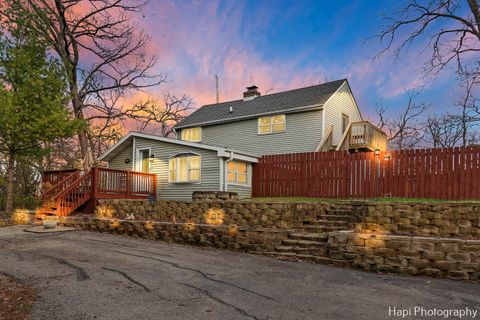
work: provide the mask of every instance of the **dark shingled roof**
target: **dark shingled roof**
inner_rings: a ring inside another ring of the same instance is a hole
[[[203,125],[215,124],[227,122],[238,121],[257,117],[264,114],[287,113],[297,111],[302,108],[323,105],[339,88],[347,79],[342,79],[313,86],[286,91],[257,97],[249,101],[238,100],[203,106],[175,126],[175,128],[182,128]],[[230,113],[230,107],[234,109]]]

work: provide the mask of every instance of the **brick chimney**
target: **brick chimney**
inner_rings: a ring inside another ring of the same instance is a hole
[[[254,99],[256,97],[261,95],[262,94],[258,91],[258,87],[254,85],[245,88],[248,90],[243,93],[243,100],[246,101]]]

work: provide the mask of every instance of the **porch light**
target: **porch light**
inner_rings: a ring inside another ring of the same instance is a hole
[[[385,154],[384,159],[384,160],[389,161],[387,160],[391,160],[391,154],[387,153],[389,154]]]
[[[374,152],[375,156],[381,155],[380,154],[380,149],[375,149]]]

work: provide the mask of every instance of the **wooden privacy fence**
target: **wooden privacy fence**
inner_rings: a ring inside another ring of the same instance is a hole
[[[253,196],[260,197],[288,196],[338,198],[368,198],[389,196],[394,197],[443,199],[456,200],[480,199],[480,146],[462,148],[423,149],[381,152],[351,153],[340,151],[302,153],[263,156],[253,168]]]

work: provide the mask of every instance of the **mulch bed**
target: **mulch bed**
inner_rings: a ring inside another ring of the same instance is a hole
[[[36,289],[29,287],[10,277],[0,273],[0,319],[5,320],[23,320],[28,318],[34,302],[36,300],[37,294]]]

